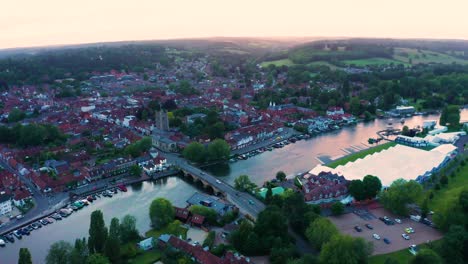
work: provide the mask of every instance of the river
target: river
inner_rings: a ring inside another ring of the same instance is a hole
[[[386,129],[389,119],[376,119],[373,121],[360,123],[327,133],[322,134],[305,141],[298,141],[294,144],[290,144],[280,149],[275,149],[271,152],[267,151],[259,155],[250,158],[246,160],[242,160],[229,164],[219,164],[205,168],[210,172],[215,175],[223,178],[224,181],[232,184],[239,175],[245,174],[250,176],[251,180],[257,184],[262,184],[266,181],[274,178],[277,171],[284,171],[288,176],[307,171],[320,164],[320,160],[325,163],[354,151],[369,148],[368,139],[377,137],[376,132],[381,130]],[[400,123],[400,118],[392,119],[393,128],[401,128],[406,124],[410,128],[422,125],[424,120],[439,120],[439,115],[430,115],[426,116],[416,116],[405,118],[405,124]],[[461,111],[461,120],[468,120],[468,108]]]
[[[67,218],[32,232],[30,236],[25,237],[21,240],[16,240],[14,244],[7,243],[6,248],[0,248],[0,263],[17,263],[19,248],[28,247],[33,257],[33,263],[43,263],[49,247],[53,242],[61,240],[72,242],[77,238],[88,236],[90,215],[93,210],[99,209],[103,211],[106,222],[108,226],[112,217],[122,218],[126,214],[134,215],[137,219],[137,228],[142,233],[150,229],[150,222],[148,214],[149,205],[154,198],[161,197],[168,198],[175,206],[185,206],[188,198],[199,189],[177,177],[171,177],[166,179],[154,182],[146,182],[130,186],[127,193],[120,193],[111,198],[100,198],[89,206],[73,214]],[[378,119],[373,121],[359,124],[317,136],[305,141],[300,141],[272,151],[245,160],[230,164],[218,165],[206,168],[212,173],[224,179],[227,183],[232,183],[237,176],[243,174],[250,175],[252,180],[259,184],[274,177],[277,171],[282,170],[288,175],[292,175],[309,170],[320,163],[319,159],[325,162],[347,154],[347,153],[369,147],[367,141],[371,137],[375,138],[377,131],[387,128],[388,119]],[[428,116],[416,116],[405,119],[405,124],[411,128],[422,124],[424,120],[439,120],[438,114]],[[399,128],[403,126],[398,119],[393,119],[393,128]],[[468,110],[464,109],[462,113],[462,120],[468,120]]]
[[[186,201],[193,193],[197,191],[197,188],[177,177],[172,177],[152,182],[145,182],[133,185],[128,187],[128,191],[124,193],[120,192],[111,198],[99,198],[90,205],[74,213],[67,218],[55,222],[32,232],[30,236],[23,236],[22,240],[16,240],[13,244],[7,243],[6,247],[0,249],[0,264],[10,264],[17,263],[19,249],[26,246],[31,252],[33,259],[33,263],[43,263],[51,244],[60,240],[65,240],[73,244],[76,238],[87,237],[90,221],[90,216],[93,211],[99,209],[103,211],[105,222],[108,227],[112,217],[116,217],[120,219],[127,214],[131,214],[137,218],[137,229],[143,234],[150,229],[149,208],[151,201],[158,197],[164,197],[170,200],[174,205],[185,207]]]

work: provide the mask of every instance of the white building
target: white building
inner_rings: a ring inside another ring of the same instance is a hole
[[[333,169],[329,167],[321,165],[317,166],[308,173],[316,175],[323,171],[330,172],[344,177],[348,180],[362,179],[367,175],[373,175],[379,177],[383,186],[389,186],[395,180],[401,178],[408,180],[416,180],[420,182],[424,181],[435,172],[445,165],[456,152],[457,148],[453,145],[449,144],[443,144],[429,151],[398,144],[388,149],[368,155],[361,159],[341,165]]]
[[[1,192],[0,195],[0,215],[5,215],[11,212],[12,211],[12,207],[11,196],[5,193],[6,192]]]

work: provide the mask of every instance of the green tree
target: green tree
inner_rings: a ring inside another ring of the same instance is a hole
[[[125,215],[121,221],[120,226],[120,239],[123,244],[133,241],[139,238],[139,233],[136,227],[136,219],[134,216],[130,215]]]
[[[73,248],[70,243],[63,241],[54,242],[51,246],[46,257],[46,263],[49,264],[61,264],[68,263],[71,253]]]
[[[26,117],[26,114],[21,110],[17,108],[13,108],[8,115],[8,122],[11,123],[15,122],[20,121]]]
[[[119,263],[120,261],[120,230],[119,225],[120,227],[119,220],[116,218],[112,218],[111,223],[109,229],[109,234],[107,239],[106,240],[104,251],[105,255],[110,261],[112,263]]]
[[[142,170],[140,166],[136,164],[135,164],[130,167],[130,173],[131,175],[136,177],[141,176],[141,174]]]
[[[252,192],[256,187],[256,185],[252,182],[250,180],[248,175],[241,175],[234,180],[234,185],[235,189],[246,192]]]
[[[413,203],[417,201],[421,198],[423,190],[421,185],[415,181],[407,181],[403,179],[398,179],[393,182],[387,190],[380,193],[380,200],[383,205],[386,209],[390,210],[394,213],[400,215],[408,215],[408,210],[407,205]]]
[[[210,208],[200,205],[192,205],[189,209],[189,211],[193,214],[197,214],[205,217],[205,220],[211,225],[216,225],[217,223],[217,213],[214,209]]]
[[[19,253],[19,257],[18,264],[32,264],[32,258],[30,253],[28,249],[29,248],[20,248]]]
[[[230,153],[230,147],[228,143],[224,140],[220,139],[216,139],[210,143],[207,150],[209,159],[212,160],[225,160],[229,159]]]
[[[366,175],[363,180],[363,184],[365,195],[365,196],[367,199],[371,199],[375,197],[381,190],[382,189],[382,185],[380,180],[378,177],[370,175]]]
[[[448,183],[448,177],[446,175],[442,175],[440,179],[440,184],[443,185],[447,185]]]
[[[458,128],[460,123],[460,110],[459,106],[455,105],[449,105],[445,107],[444,107],[440,117],[439,124],[444,126],[446,125],[452,128]]]
[[[410,134],[408,126],[404,125],[406,126],[403,126],[401,134],[405,136],[409,136]]]
[[[343,214],[344,210],[345,209],[343,204],[342,203],[338,201],[338,202],[333,203],[331,207],[332,214],[336,216]]]
[[[173,221],[175,216],[175,210],[173,206],[170,201],[164,198],[155,198],[150,205],[149,214],[152,226],[156,229],[159,230],[163,228]]]
[[[89,256],[86,262],[86,264],[110,264],[109,260],[104,256],[98,253],[96,253]]]
[[[196,142],[192,142],[185,147],[182,153],[183,157],[193,162],[203,163],[206,159],[206,150],[204,146],[200,143]]]
[[[364,185],[362,181],[360,180],[352,180],[349,185],[348,190],[351,195],[358,201],[364,200],[366,197],[366,195]]]
[[[89,232],[88,246],[90,254],[97,253],[102,253],[104,249],[105,243],[108,235],[108,231],[105,224],[102,211],[97,210],[92,212],[91,217]]]
[[[323,217],[319,217],[309,225],[305,232],[307,238],[317,249],[321,249],[331,238],[339,233],[335,225],[328,219]]]
[[[346,235],[335,235],[329,242],[324,245],[320,253],[319,259],[320,263],[329,264],[363,264],[368,263],[368,258],[372,252],[372,244],[366,241],[362,238],[354,238],[350,236]]]
[[[89,252],[85,238],[81,239],[77,239],[75,240],[75,244],[70,256],[70,264],[80,264],[85,263],[87,258],[89,254]]]
[[[441,258],[437,253],[430,249],[421,249],[417,254],[417,255],[412,258],[409,263],[412,264],[442,264],[443,262]]]
[[[276,179],[281,182],[282,180],[283,182],[286,178],[286,174],[282,171],[278,171],[276,174]]]
[[[446,261],[447,263],[460,264],[465,263],[464,260],[468,259],[468,253],[467,249],[468,241],[468,233],[464,227],[459,225],[452,225],[447,232],[442,240],[439,251],[441,255]]]

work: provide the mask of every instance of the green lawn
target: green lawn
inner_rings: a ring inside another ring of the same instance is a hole
[[[360,158],[362,158],[370,154],[381,151],[387,149],[396,145],[396,143],[392,142],[387,142],[371,148],[367,149],[354,153],[351,154],[339,159],[325,165],[328,167],[333,168],[339,167],[338,166],[346,164],[346,163],[354,161]]]
[[[386,254],[378,255],[373,256],[369,258],[369,264],[384,264],[387,258],[392,258],[398,261],[399,263],[404,264],[408,263],[409,259],[413,256],[409,252],[407,248],[401,250]]]
[[[153,249],[145,252],[130,260],[129,261],[128,263],[143,264],[152,264],[161,259],[161,253],[159,250],[155,249]]]
[[[307,66],[327,66],[332,70],[336,70],[341,68],[338,67],[337,66],[325,61],[313,61],[315,62],[308,63]]]
[[[460,193],[464,188],[468,188],[468,172],[467,165],[463,166],[465,167],[460,167],[460,172],[455,172],[455,178],[449,177],[449,182],[447,186],[442,188],[438,191],[434,191],[434,197],[429,204],[429,208],[435,212],[442,211],[446,209],[444,208],[449,208],[449,205],[453,204],[458,197]]]
[[[279,59],[281,60],[268,61],[262,62],[260,65],[263,67],[268,67],[268,65],[272,64],[278,67],[283,66],[290,66],[294,65],[294,61],[293,63],[290,59]]]
[[[392,59],[383,58],[379,58],[378,57],[374,58],[363,59],[349,60],[345,60],[342,62],[348,65],[363,66],[381,65],[398,64],[402,64],[406,66],[409,66],[409,64],[404,62]]]
[[[145,233],[145,236],[148,237],[152,236],[153,237],[156,239],[158,239],[160,235],[165,234],[171,234],[177,236],[182,236],[185,240],[187,233],[188,229],[182,226],[179,226],[178,230],[170,230],[167,228],[171,226],[170,225],[169,223],[168,227],[158,230],[153,229]]]

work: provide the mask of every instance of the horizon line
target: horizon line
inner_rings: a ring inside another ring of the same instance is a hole
[[[423,38],[419,37],[412,38],[392,37],[379,37],[357,36],[208,36],[204,37],[184,37],[162,38],[143,39],[123,40],[107,40],[93,42],[71,43],[60,43],[44,45],[21,46],[5,48],[0,48],[0,52],[13,51],[17,50],[57,48],[63,48],[75,46],[115,44],[129,42],[137,42],[178,41],[201,40],[207,40],[219,38],[232,39],[260,39],[267,40],[310,39],[310,42],[331,39],[329,40],[358,39],[366,39],[399,40],[411,40],[434,41],[468,41],[468,38],[441,38],[427,37]]]

